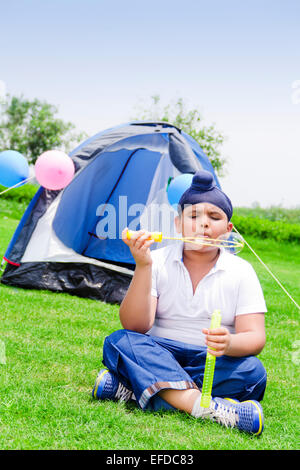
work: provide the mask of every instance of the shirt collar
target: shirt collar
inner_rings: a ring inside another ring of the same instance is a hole
[[[213,271],[226,270],[228,266],[227,262],[228,258],[227,256],[228,254],[225,249],[224,247],[220,247],[220,253],[218,258],[213,268],[212,269]]]

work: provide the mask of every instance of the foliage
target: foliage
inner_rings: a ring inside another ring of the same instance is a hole
[[[257,217],[247,217],[243,216],[233,215],[232,220],[238,231],[244,236],[249,235],[263,239],[273,239],[280,242],[293,242],[300,243],[300,224],[293,224],[280,221],[272,221],[265,219]]]
[[[28,204],[31,200],[37,191],[39,187],[39,185],[29,184],[31,183],[26,183],[26,184],[10,190],[0,196],[0,200],[12,200],[18,202],[25,202]],[[0,185],[0,193],[6,190],[7,188]]]
[[[181,97],[174,103],[169,104],[161,108],[160,95],[155,95],[151,97],[151,104],[143,109],[137,108],[137,114],[134,119],[150,121],[161,121],[170,123],[184,131],[196,140],[207,156],[212,164],[218,175],[222,176],[224,173],[224,167],[226,162],[225,158],[221,157],[221,153],[220,148],[224,142],[225,138],[216,128],[214,123],[208,126],[204,126],[202,117],[197,109],[187,110],[183,99]]]
[[[0,220],[3,216],[3,218],[21,219],[29,203],[34,196],[37,191],[39,186],[28,183],[17,188],[11,190],[5,193],[0,196]],[[0,193],[6,189],[8,189],[0,185]]]
[[[237,207],[233,210],[236,215],[248,217],[256,217],[262,219],[266,219],[272,221],[277,221],[286,222],[292,224],[300,224],[300,206],[288,209],[281,206],[273,206],[262,208],[257,204],[254,204],[251,208],[247,207]]]
[[[69,153],[72,144],[81,141],[85,134],[73,132],[75,127],[71,122],[65,122],[61,119],[54,117],[58,111],[56,107],[46,102],[35,99],[32,101],[26,100],[23,96],[19,97],[7,95],[7,99],[3,106],[4,110],[0,118],[0,151],[9,149],[18,151],[26,157],[30,163],[34,163],[39,155],[46,150],[59,149]]]

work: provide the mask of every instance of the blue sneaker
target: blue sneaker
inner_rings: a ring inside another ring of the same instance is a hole
[[[92,396],[96,399],[103,400],[107,399],[112,400],[118,400],[126,402],[131,399],[135,399],[134,398],[133,392],[125,387],[118,379],[116,375],[106,369],[101,369],[97,377],[94,387],[92,391]]]
[[[236,427],[240,430],[259,436],[263,432],[264,426],[264,420],[262,407],[256,400],[250,400],[242,402],[238,402],[237,400],[229,399],[216,398],[212,399],[209,409],[212,411],[211,418],[227,427]]]

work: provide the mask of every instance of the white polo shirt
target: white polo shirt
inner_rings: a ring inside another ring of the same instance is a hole
[[[149,330],[148,334],[180,341],[191,344],[204,346],[204,336],[201,330],[210,326],[211,315],[215,309],[220,309],[222,317],[222,326],[226,327],[231,333],[235,333],[235,317],[239,315],[266,312],[266,306],[260,283],[252,266],[245,260],[227,252],[222,248],[218,259],[215,265],[199,283],[194,294],[190,275],[182,260],[183,242],[178,242],[171,245],[151,252],[153,262],[152,269],[152,289],[151,294],[158,299],[155,321],[153,327]]]

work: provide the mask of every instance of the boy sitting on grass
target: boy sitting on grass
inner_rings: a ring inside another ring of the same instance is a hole
[[[176,409],[186,412],[196,418],[209,418],[221,424],[258,435],[263,431],[263,412],[260,404],[266,387],[266,371],[257,356],[263,348],[265,343],[264,314],[266,307],[260,283],[251,265],[244,260],[227,252],[222,248],[177,242],[171,245],[151,252],[150,247],[154,242],[147,231],[140,230],[127,240],[127,227],[122,234],[122,239],[129,247],[136,263],[133,279],[120,307],[120,319],[124,329],[114,332],[104,340],[103,363],[108,369],[100,370],[92,394],[97,399],[127,400],[134,399],[143,410]],[[194,175],[191,186],[182,196],[179,202],[179,214],[175,220],[177,230],[184,237],[206,237],[215,239],[232,230],[232,206],[230,200],[215,184],[212,175],[203,169]],[[203,377],[207,350],[216,357],[216,363],[211,402],[208,409],[200,406]],[[209,330],[211,315],[216,308],[222,313],[222,324],[220,328]]]

